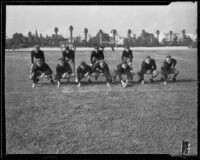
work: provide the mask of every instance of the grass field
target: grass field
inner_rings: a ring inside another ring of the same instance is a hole
[[[158,81],[152,84],[147,82],[145,85],[138,84],[134,84],[130,87],[122,88],[120,84],[111,85],[109,89],[104,82],[104,77],[100,78],[99,83],[92,85],[83,84],[81,88],[78,89],[73,79],[70,85],[65,82],[62,83],[60,89],[52,85],[47,80],[40,81],[36,88],[31,88],[32,82],[28,80],[29,74],[30,52],[6,52],[5,59],[5,100],[6,122],[6,150],[7,154],[73,154],[79,153],[88,154],[93,153],[106,154],[162,154],[181,155],[181,145],[183,140],[189,140],[191,144],[190,155],[197,155],[197,50],[191,49],[186,50],[157,50],[133,51],[134,57],[135,70],[138,71],[141,65],[141,61],[148,55],[155,59],[160,70],[161,64],[166,55],[170,54],[178,60],[177,67],[180,72],[176,83],[170,82],[166,85]],[[111,72],[120,61],[121,51],[105,51],[105,58],[110,65]],[[46,52],[45,53],[46,60],[54,72],[57,59],[61,56],[60,52]],[[82,59],[89,63],[89,58],[90,52],[82,51],[76,52],[76,66]],[[134,76],[134,81],[138,80],[138,76]],[[159,80],[160,76],[155,79]]]

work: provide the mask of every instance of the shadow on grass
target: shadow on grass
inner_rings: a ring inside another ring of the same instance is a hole
[[[100,85],[106,85],[106,81],[93,81],[90,83],[86,81],[82,81],[81,84],[85,86]],[[191,79],[182,79],[178,80],[175,82],[173,80],[169,79],[168,81],[167,79],[167,83],[178,83],[191,82],[197,82],[197,80]],[[39,84],[37,84],[37,87],[46,86],[55,86],[57,85],[57,81],[54,81],[54,84],[52,84],[49,82],[39,82]],[[143,83],[146,84],[162,84],[163,82],[164,81],[156,80],[153,82],[151,82],[147,80]],[[68,81],[61,81],[61,85],[76,85],[78,84],[74,81],[66,82]],[[134,81],[130,83],[127,87],[132,87],[136,85],[141,85],[141,82]],[[119,81],[117,81],[113,83],[109,83],[112,85],[119,85],[122,83]]]

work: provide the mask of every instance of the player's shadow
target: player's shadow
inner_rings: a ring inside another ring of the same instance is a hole
[[[177,81],[175,82],[172,80],[167,80],[168,83],[178,83],[191,82],[197,82],[197,80],[193,79],[177,79]]]
[[[76,85],[78,84],[74,81],[66,82],[68,81],[61,81],[61,85]],[[57,80],[55,83],[57,84]]]
[[[40,83],[36,84],[36,87],[49,86],[53,86],[57,83],[52,84],[49,82],[38,82]]]
[[[91,82],[83,81],[82,84],[87,86],[88,85],[106,85],[106,81],[93,81]]]

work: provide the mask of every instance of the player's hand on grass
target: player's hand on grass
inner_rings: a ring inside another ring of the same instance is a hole
[[[121,81],[123,89],[125,87],[126,87],[125,83],[122,79]]]
[[[45,74],[46,73],[41,73],[43,74],[39,77],[42,78]]]
[[[60,87],[60,81],[58,81],[57,87]]]
[[[33,83],[32,86],[33,89],[35,87],[35,83]]]
[[[85,75],[86,79],[88,77],[89,73],[88,71]]]
[[[81,83],[78,83],[78,86],[76,87],[80,88],[81,87]]]
[[[110,83],[108,81],[106,85],[109,87],[110,87]]]
[[[78,80],[76,76],[75,81],[77,84],[78,82]]]
[[[67,73],[64,73],[62,76],[63,80],[64,79],[67,77]]]

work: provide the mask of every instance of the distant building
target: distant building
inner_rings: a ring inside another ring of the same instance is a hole
[[[170,34],[168,33],[162,33],[162,31],[159,35],[159,41],[161,44],[164,38],[166,41],[170,41]],[[172,36],[172,41],[176,36],[177,38],[178,41],[182,41],[183,40],[183,36],[182,33],[173,33]],[[195,34],[186,34],[186,36],[190,37],[194,42],[197,38],[197,34],[193,33]],[[158,37],[156,36],[158,35],[154,34],[155,37]]]
[[[198,40],[197,39],[197,34],[195,33],[191,34],[187,34],[185,35],[189,37],[194,41]]]

